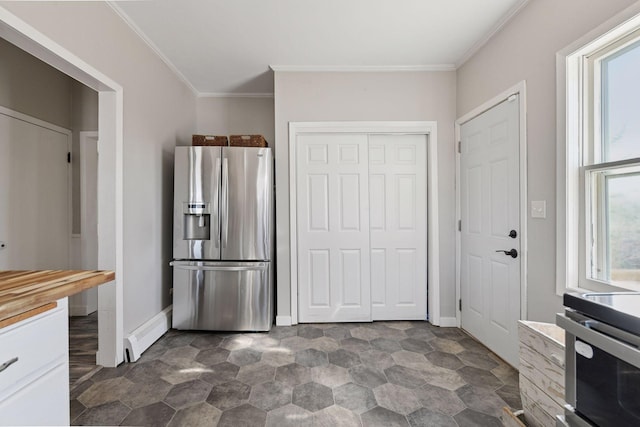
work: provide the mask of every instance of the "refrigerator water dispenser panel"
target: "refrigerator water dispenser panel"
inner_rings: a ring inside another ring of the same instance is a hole
[[[183,240],[210,240],[210,203],[201,203],[185,202],[183,205]]]

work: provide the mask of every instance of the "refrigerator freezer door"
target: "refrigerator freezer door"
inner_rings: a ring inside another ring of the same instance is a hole
[[[173,310],[173,328],[193,330],[250,331],[267,331],[271,328],[273,316],[273,286],[270,262],[252,262],[238,263],[222,262],[214,263],[185,261],[172,263],[174,269]]]
[[[174,194],[174,217],[173,254],[174,259],[220,259],[220,218],[219,214],[220,180],[222,173],[221,147],[204,146],[202,147],[177,147],[175,151]]]
[[[224,147],[222,151],[222,177],[221,216],[222,260],[271,260],[272,256],[273,226],[273,165],[271,149],[262,148]]]

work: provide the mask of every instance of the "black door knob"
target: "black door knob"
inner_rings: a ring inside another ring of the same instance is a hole
[[[510,256],[513,258],[517,258],[518,254],[517,250],[516,249],[512,249],[508,251],[506,250],[498,250],[495,252],[502,252],[506,255]]]
[[[509,234],[509,238],[510,237],[515,239],[517,237],[517,233],[516,230],[510,230]]]

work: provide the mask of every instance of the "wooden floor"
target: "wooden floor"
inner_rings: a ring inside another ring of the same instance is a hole
[[[85,375],[99,368],[96,364],[96,354],[98,346],[98,317],[97,312],[87,316],[78,316],[69,318],[69,351],[70,373],[70,385],[72,385],[79,379]]]

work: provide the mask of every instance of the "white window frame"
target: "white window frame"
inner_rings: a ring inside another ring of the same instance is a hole
[[[565,48],[556,54],[557,152],[556,230],[556,292],[559,296],[568,291],[614,291],[625,290],[597,280],[587,279],[586,260],[586,242],[588,213],[583,207],[589,194],[583,183],[590,171],[598,169],[601,165],[582,167],[598,161],[599,154],[590,149],[595,146],[593,138],[599,137],[600,131],[598,121],[594,127],[591,123],[600,108],[599,92],[589,94],[593,101],[586,106],[585,93],[594,87],[594,79],[599,80],[598,69],[593,63],[606,54],[623,48],[630,43],[631,34],[640,30],[640,2],[637,2]],[[580,224],[585,224],[581,231]],[[581,187],[586,190],[581,193]]]

